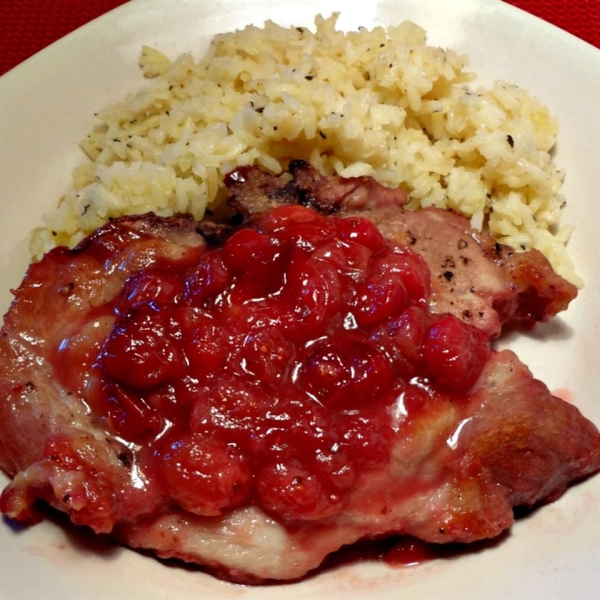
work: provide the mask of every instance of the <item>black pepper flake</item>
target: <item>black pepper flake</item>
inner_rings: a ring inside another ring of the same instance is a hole
[[[322,139],[326,140],[327,138],[327,137],[323,132],[319,130],[319,134]]]
[[[66,504],[67,503],[70,501],[70,495],[71,494],[67,493],[63,496],[62,501],[62,502]]]
[[[468,257],[462,256],[460,257],[463,264],[463,265],[467,265],[468,264],[470,259]]]
[[[448,281],[449,281],[454,277],[454,273],[451,271],[446,271],[443,273],[443,277]]]
[[[501,255],[502,253],[502,248],[500,244],[501,243],[496,242],[494,248],[497,255]]]
[[[262,114],[264,112],[265,108],[263,107],[257,107],[259,108],[255,108],[255,112],[260,113],[258,114]]]
[[[311,80],[315,78],[314,77],[313,75],[306,75],[305,78],[306,80],[311,81]]]
[[[117,456],[118,459],[124,466],[129,467],[131,464],[130,458],[127,452],[120,452]]]
[[[170,116],[170,111],[168,110],[164,112],[167,114],[165,115]]]
[[[439,533],[443,535],[445,534],[445,529],[442,527],[439,528]]]
[[[506,139],[511,148],[514,148],[514,140],[513,138],[509,133],[506,137]]]
[[[385,47],[385,43],[381,43],[379,47],[381,48]]]
[[[472,317],[472,314],[470,310],[466,309],[462,312],[462,316],[465,318],[469,318]]]

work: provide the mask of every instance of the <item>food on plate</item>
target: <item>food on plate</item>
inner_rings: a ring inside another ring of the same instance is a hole
[[[216,36],[198,63],[188,53],[171,60],[157,50],[145,47],[139,60],[144,73],[153,79],[146,88],[96,112],[99,123],[80,144],[90,160],[76,168],[72,185],[57,208],[34,234],[31,247],[36,258],[55,245],[72,246],[112,217],[151,211],[163,216],[187,211],[198,219],[224,205],[223,176],[239,166],[256,164],[276,174],[286,169],[290,158],[307,160],[322,173],[350,176],[371,175],[386,186],[406,188],[409,208],[430,207],[453,209],[468,217],[475,228],[489,230],[499,242],[509,244],[518,251],[536,248],[547,256],[557,273],[578,286],[582,284],[564,247],[572,228],[558,224],[565,200],[560,193],[564,172],[554,164],[551,152],[556,141],[557,124],[546,107],[527,91],[504,81],[477,87],[464,55],[427,44],[425,31],[411,22],[346,32],[337,28],[337,15],[316,18],[314,32],[304,27],[281,27],[271,22]]]
[[[423,257],[431,273],[429,303],[431,310],[437,313],[451,313],[482,330],[491,337],[498,337],[503,323],[513,320],[528,325],[547,320],[567,307],[577,294],[577,288],[555,273],[546,259],[536,249],[518,254],[510,247],[497,242],[488,234],[481,233],[471,228],[467,219],[454,213],[432,207],[414,211],[398,210],[406,204],[406,195],[402,190],[385,188],[368,178],[323,177],[316,169],[301,161],[292,161],[289,166],[294,179],[270,176],[258,169],[242,168],[227,177],[232,193],[229,202],[239,213],[254,217],[282,202],[304,202],[327,214],[340,212],[345,215],[356,214],[366,217],[378,227],[384,236],[412,249]]]
[[[431,543],[468,542],[495,537],[514,523],[513,507],[555,500],[570,483],[600,469],[600,432],[574,406],[553,396],[509,350],[493,351],[490,340],[508,320],[532,324],[566,308],[578,290],[554,272],[536,249],[519,254],[470,227],[467,218],[436,208],[406,211],[407,191],[382,186],[370,177],[325,176],[303,161],[291,161],[289,173],[274,175],[247,166],[231,172],[226,181],[233,219],[197,222],[191,215],[160,217],[153,214],[115,218],[72,248],[57,247],[31,265],[9,311],[0,337],[0,465],[13,479],[0,497],[0,509],[13,520],[31,520],[38,498],[67,513],[73,522],[110,535],[128,546],[195,563],[236,582],[298,579],[317,567],[328,554],[359,539],[404,533]],[[428,235],[444,248],[431,252]],[[452,262],[439,263],[438,251]]]
[[[574,406],[555,397],[510,350],[494,351],[491,343],[508,323],[526,328],[566,310],[582,284],[564,248],[572,228],[560,228],[562,172],[551,159],[558,126],[545,107],[526,90],[500,81],[488,89],[473,87],[466,56],[427,45],[424,30],[412,23],[342,32],[334,16],[315,18],[316,31],[271,23],[216,36],[199,63],[186,53],[174,60],[145,46],[139,62],[150,86],[98,111],[99,123],[80,145],[90,160],[75,169],[72,186],[31,239],[32,262],[7,314],[0,335],[0,466],[12,479],[0,497],[0,510],[11,519],[28,522],[36,518],[36,502],[43,501],[68,514],[71,520],[128,545],[197,564],[235,582],[296,580],[318,567],[329,554],[358,540],[405,534],[429,543],[472,542],[496,537],[514,523],[513,507],[553,501],[573,482],[600,470],[600,433]]]

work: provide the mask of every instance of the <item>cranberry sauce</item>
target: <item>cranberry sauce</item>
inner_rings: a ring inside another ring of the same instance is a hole
[[[373,223],[362,217],[324,217],[307,208],[291,205],[270,210],[253,228],[238,229],[219,249],[205,251],[193,266],[187,261],[158,264],[131,275],[109,309],[115,324],[102,344],[92,370],[96,383],[87,387],[86,400],[105,423],[107,430],[138,446],[138,463],[160,481],[165,493],[187,511],[209,516],[252,501],[284,521],[314,520],[339,512],[362,471],[387,464],[394,434],[393,408],[401,396],[409,418],[423,403],[424,390],[434,386],[448,394],[464,393],[475,382],[489,353],[487,338],[480,331],[451,316],[435,316],[428,312],[429,270],[420,255],[384,240]]]

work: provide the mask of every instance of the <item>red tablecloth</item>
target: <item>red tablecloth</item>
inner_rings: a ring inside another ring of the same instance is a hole
[[[98,16],[124,3],[125,0],[0,0],[0,75],[56,40]],[[600,0],[506,0],[511,4],[542,18],[600,48]]]

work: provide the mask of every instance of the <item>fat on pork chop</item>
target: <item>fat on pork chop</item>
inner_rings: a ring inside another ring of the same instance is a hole
[[[575,293],[536,252],[520,255],[471,230],[457,215],[428,210],[410,215],[402,209],[404,192],[384,188],[371,179],[324,178],[301,162],[292,164],[292,177],[274,177],[256,170],[237,171],[229,179],[231,203],[247,220],[243,226],[197,222],[185,214],[165,219],[150,214],[116,219],[93,233],[74,249],[56,248],[30,267],[4,320],[0,341],[0,466],[12,479],[0,498],[0,510],[11,519],[32,521],[38,499],[66,512],[73,522],[110,535],[126,545],[193,562],[236,582],[294,580],[317,568],[328,554],[359,539],[408,534],[432,543],[469,542],[495,537],[513,524],[513,507],[556,499],[571,482],[600,470],[600,433],[577,409],[550,394],[511,351],[494,352],[488,344],[503,322],[545,320],[566,306]],[[447,249],[428,250],[427,237],[433,222]],[[490,271],[491,281],[459,265],[462,256]],[[436,275],[452,269],[457,286],[446,285]],[[437,253],[456,262],[441,267]]]

